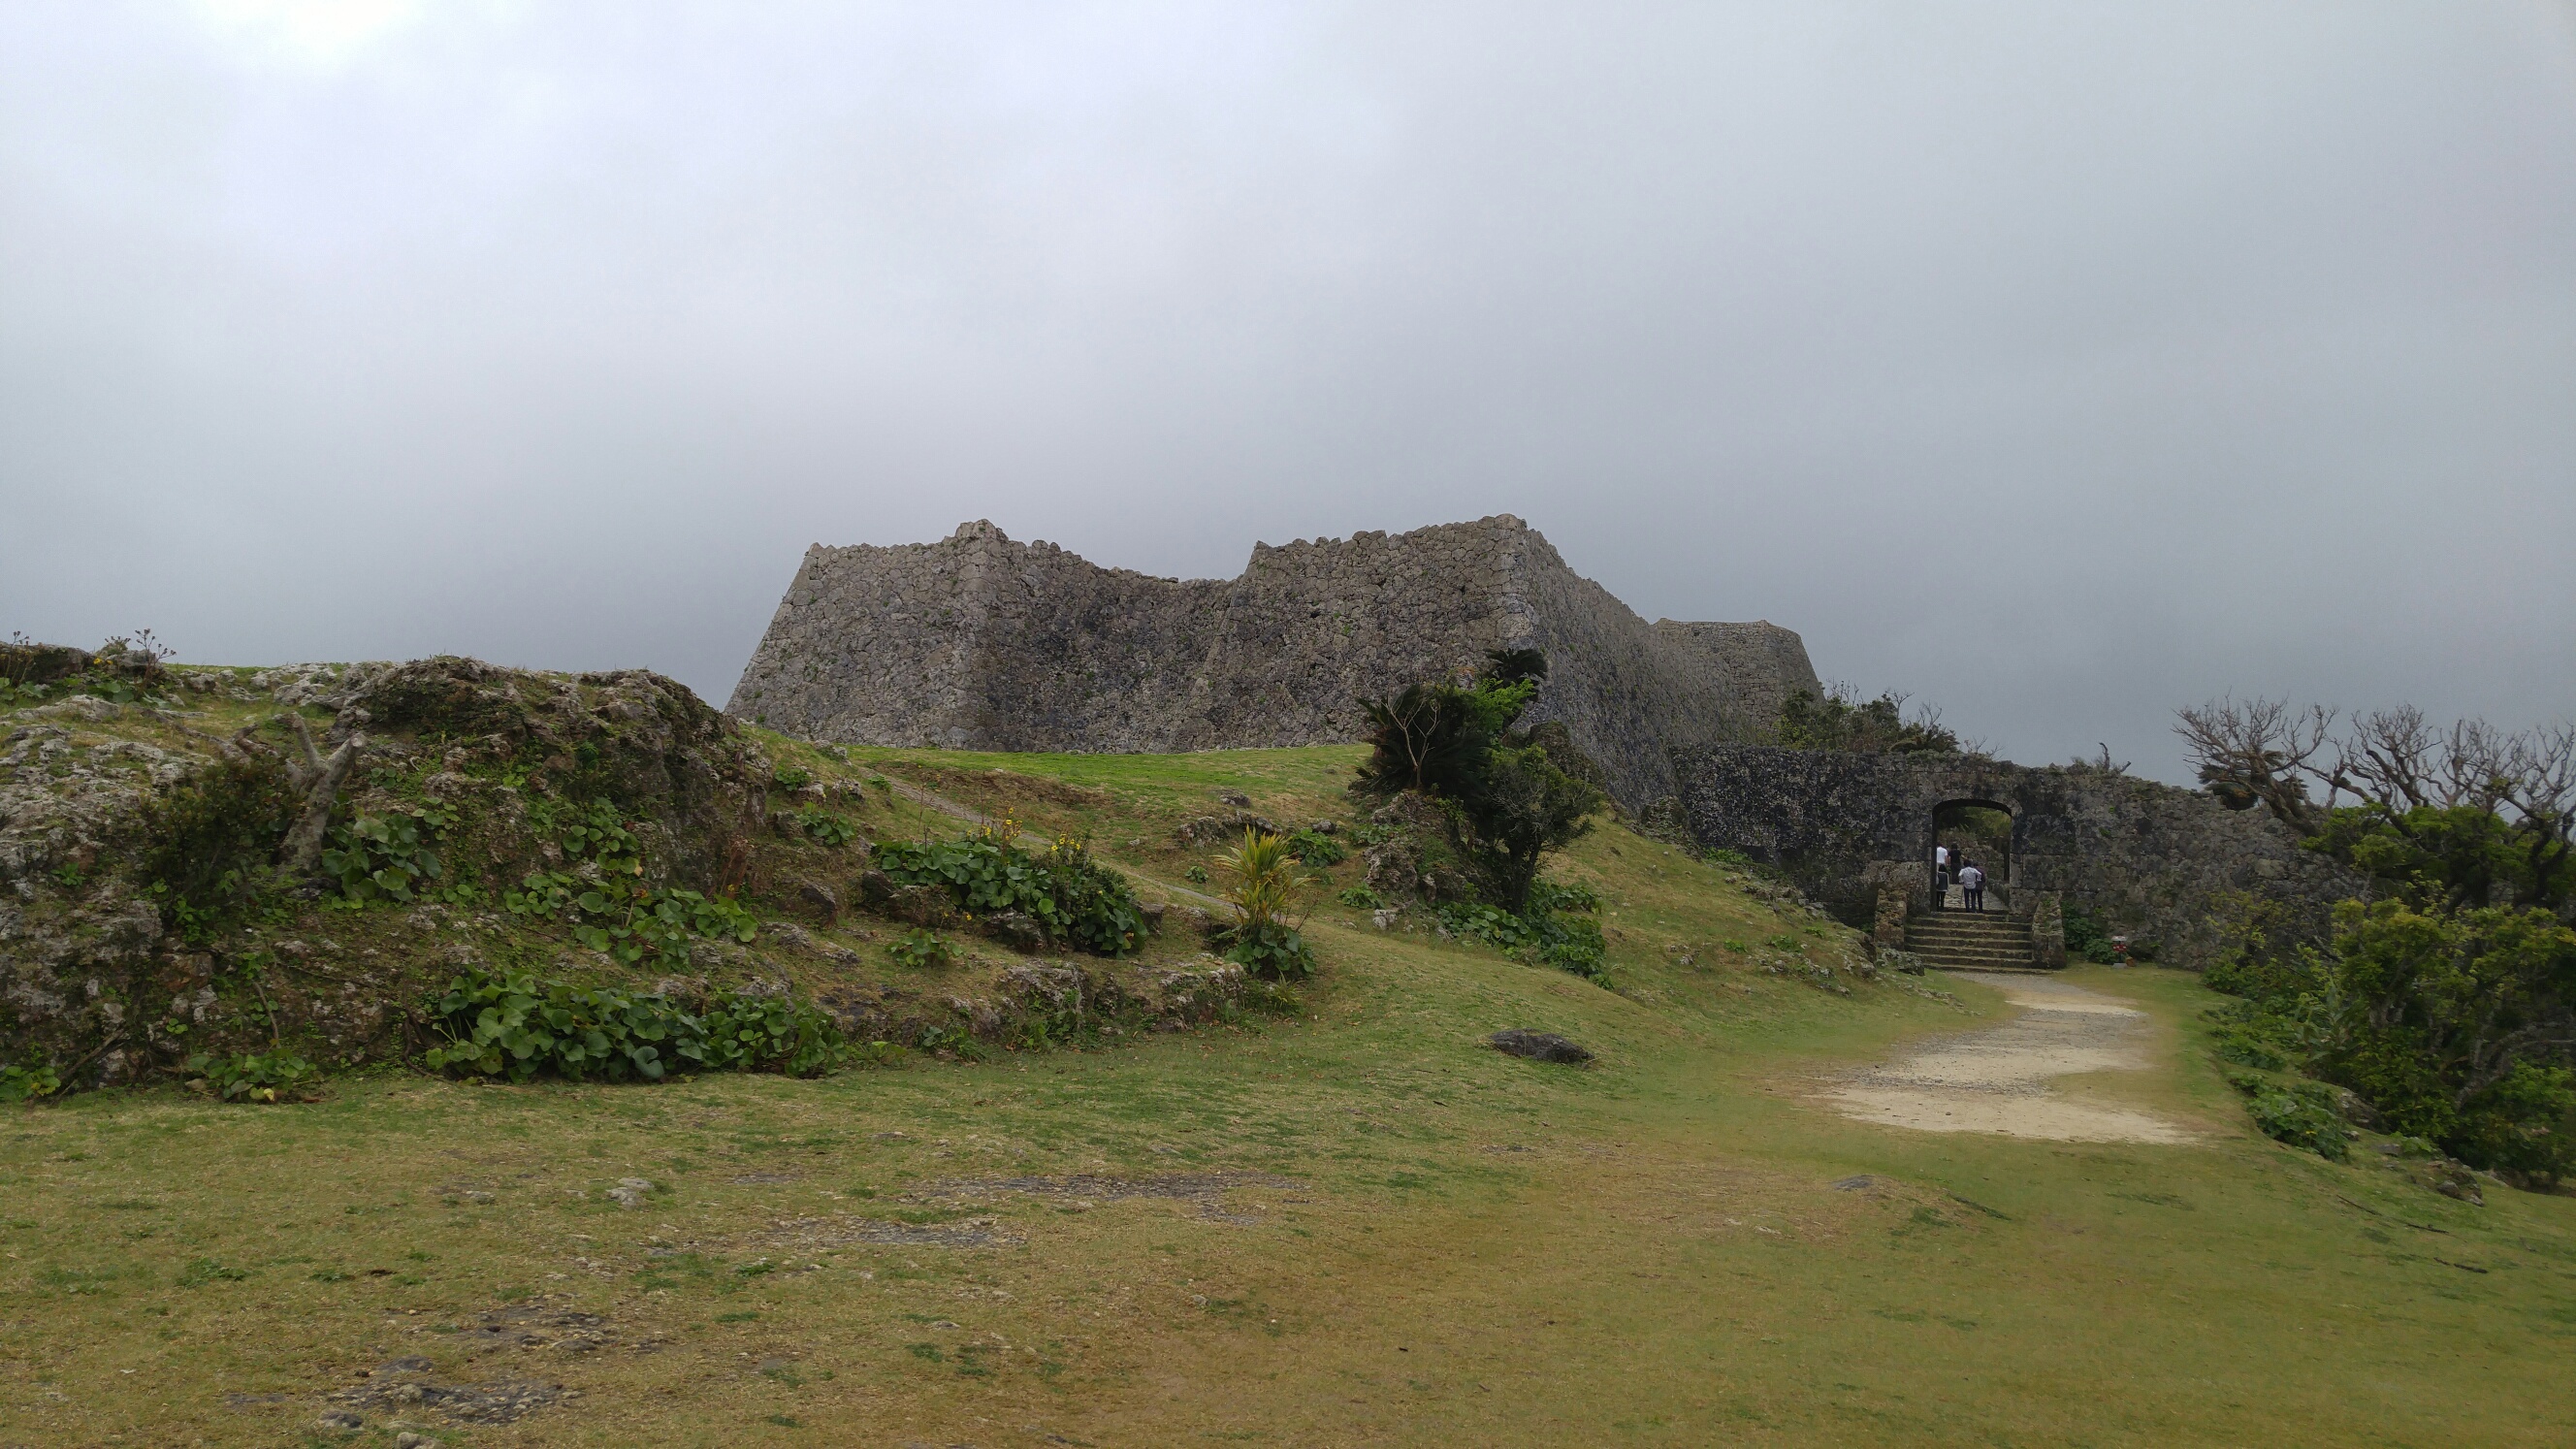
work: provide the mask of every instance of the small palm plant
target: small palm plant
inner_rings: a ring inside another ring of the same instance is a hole
[[[1315,960],[1299,931],[1304,916],[1298,908],[1315,879],[1304,873],[1286,838],[1247,828],[1241,846],[1219,855],[1217,863],[1228,879],[1223,895],[1236,917],[1226,934],[1229,946],[1226,956],[1260,977],[1277,980],[1302,980],[1313,975]]]

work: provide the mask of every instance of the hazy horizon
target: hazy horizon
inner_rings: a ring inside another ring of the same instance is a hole
[[[1995,6],[1945,13],[1885,3],[1628,7],[1228,5],[730,8],[502,0],[142,0],[0,8],[0,628],[75,645],[150,625],[191,662],[258,663],[463,653],[534,668],[653,667],[722,702],[809,544],[928,542],[977,517],[1115,568],[1232,578],[1255,544],[1517,514],[1642,618],[1768,620],[1800,632],[1822,677],[1937,704],[1949,725],[2026,764],[2109,750],[2147,775],[2184,778],[2171,711],[2228,692],[2531,724],[2576,710],[2576,3]]]

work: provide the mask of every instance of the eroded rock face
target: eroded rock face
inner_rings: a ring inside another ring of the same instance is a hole
[[[1256,548],[1237,579],[1183,581],[1100,567],[1047,543],[1016,544],[987,522],[969,523],[938,544],[810,549],[726,711],[808,738],[858,744],[1129,752],[1296,745],[1354,740],[1363,722],[1355,701],[1481,662],[1490,648],[1535,647],[1549,655],[1552,675],[1526,722],[1562,721],[1580,748],[1603,763],[1613,795],[1635,809],[1675,792],[1666,749],[1739,737],[1768,724],[1791,689],[1820,689],[1797,634],[1766,623],[1649,625],[1598,585],[1575,574],[1538,532],[1508,514],[1468,523]]]

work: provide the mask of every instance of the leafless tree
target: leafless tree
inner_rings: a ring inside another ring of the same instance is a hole
[[[2378,808],[2392,828],[2411,837],[2410,812],[2470,808],[2510,821],[2538,899],[2558,898],[2559,884],[2576,863],[2576,721],[2511,733],[2472,718],[2442,730],[2411,704],[2354,716],[2340,736],[2330,734],[2335,711],[2259,699],[2241,702],[2228,699],[2180,712],[2177,728],[2205,785],[2233,809],[2262,804],[2292,828],[2312,834],[2323,826],[2323,813],[2346,800]],[[2322,807],[2310,797],[2310,782],[2322,789]]]
[[[2312,834],[2317,821],[2317,806],[2308,793],[2307,780],[2318,773],[2313,764],[2327,742],[2335,713],[2319,705],[2297,710],[2287,702],[2258,698],[2240,702],[2230,697],[2178,711],[2176,733],[2182,737],[2201,781],[2231,809],[2245,809],[2261,803],[2285,824]]]

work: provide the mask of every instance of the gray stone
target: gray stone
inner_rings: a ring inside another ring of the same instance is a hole
[[[837,921],[840,908],[837,896],[826,887],[818,883],[807,881],[799,884],[797,895],[800,904],[815,915],[823,925],[830,926]]]
[[[1488,1039],[1490,1045],[1507,1054],[1544,1062],[1579,1065],[1594,1060],[1593,1053],[1561,1035],[1524,1029],[1507,1029],[1496,1033]]]
[[[2080,901],[2108,925],[2156,940],[2162,962],[2203,964],[2219,946],[2210,904],[2222,891],[2258,889],[2272,899],[2319,913],[2333,900],[2359,893],[2360,883],[2329,859],[2301,849],[2296,835],[2261,811],[2230,812],[2207,794],[2122,775],[2021,766],[1977,757],[1861,754],[1726,744],[1675,754],[1691,835],[1703,846],[1736,850],[1778,867],[1836,917],[1883,940],[1887,893],[1917,912],[1928,907],[1935,810],[1945,804],[1985,804],[2006,810],[2013,818],[2007,877],[1990,887],[1988,902],[2030,922],[2034,956],[2064,961],[2059,900]]]
[[[1791,689],[1820,689],[1797,634],[1766,624],[1646,623],[1598,585],[1575,574],[1541,535],[1508,514],[1467,523],[1256,548],[1237,579],[1180,581],[1099,567],[1047,543],[1016,544],[987,522],[968,523],[937,544],[810,549],[728,704],[728,713],[813,739],[853,744],[1127,752],[1294,745],[1355,740],[1364,725],[1356,700],[1481,663],[1488,649],[1531,646],[1548,654],[1552,673],[1525,722],[1557,721],[1607,770],[1612,794],[1634,810],[1676,792],[1666,749],[1763,735]]]
[[[1042,924],[1033,917],[1021,912],[1005,912],[986,918],[983,923],[988,936],[1026,954],[1043,950],[1048,940]]]

